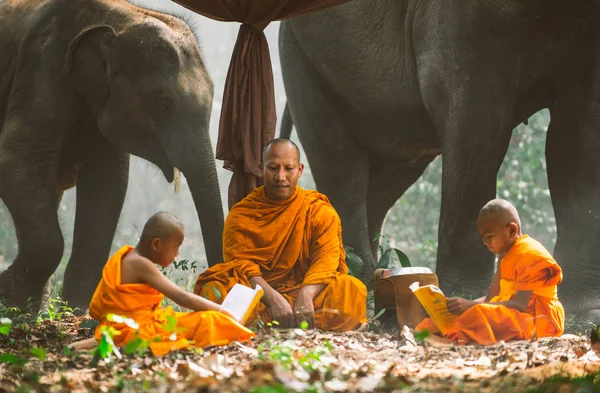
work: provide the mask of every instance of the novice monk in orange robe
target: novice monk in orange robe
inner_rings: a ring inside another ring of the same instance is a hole
[[[194,292],[219,303],[235,283],[253,287],[259,284],[265,291],[262,304],[257,308],[261,318],[265,322],[276,320],[282,328],[297,325],[304,321],[323,330],[344,331],[354,329],[366,320],[366,288],[359,280],[348,275],[341,235],[341,223],[339,217],[324,195],[297,187],[297,182],[303,171],[298,147],[287,139],[275,139],[264,148],[262,169],[266,185],[258,188],[232,208],[226,220],[223,238],[224,262],[208,269],[198,277]]]
[[[181,222],[169,213],[161,212],[151,217],[145,225],[137,247],[124,246],[111,257],[104,268],[102,278],[92,298],[89,310],[90,316],[101,322],[95,333],[96,341],[100,339],[102,326],[112,326],[120,333],[113,338],[117,346],[124,345],[137,336],[150,341],[150,348],[155,355],[164,355],[170,351],[191,346],[202,347],[212,345],[224,345],[236,340],[242,341],[250,339],[255,334],[232,318],[217,304],[180,288],[165,277],[159,270],[157,265],[165,267],[171,264],[177,255],[184,238],[184,229]],[[109,313],[133,319],[140,326],[137,331],[124,323],[110,322],[106,318]],[[162,308],[160,304],[165,295],[176,303],[195,312],[176,312],[170,307]],[[172,337],[173,331],[167,330],[168,315],[177,319],[177,334]]]
[[[456,331],[448,335],[450,339],[465,343],[474,342],[481,344],[492,344],[500,340],[510,340],[529,339],[533,337],[550,337],[562,335],[564,328],[564,309],[557,297],[557,286],[562,280],[562,270],[543,245],[527,235],[522,235],[520,219],[514,206],[505,200],[496,199],[487,203],[480,212],[477,225],[484,243],[493,253],[498,255],[498,269],[491,283],[486,297],[472,301],[460,298],[450,298],[447,302],[448,311],[459,315],[455,324]],[[425,319],[415,330],[438,331],[430,319]]]

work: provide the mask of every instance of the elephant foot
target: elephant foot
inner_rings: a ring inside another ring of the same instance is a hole
[[[98,284],[96,283],[91,283],[88,285],[82,285],[82,281],[80,280],[74,285],[71,280],[65,279],[63,290],[63,299],[73,311],[73,315],[84,315],[87,313],[93,292]],[[88,289],[92,287],[92,292]]]
[[[20,268],[13,263],[9,268],[0,274],[0,300],[6,307],[17,307],[23,313],[29,313],[36,316],[42,306],[42,299],[44,292],[44,287],[47,285],[46,280],[41,281],[37,280],[33,281],[27,273],[25,269]],[[47,300],[49,293],[48,296],[44,296]]]

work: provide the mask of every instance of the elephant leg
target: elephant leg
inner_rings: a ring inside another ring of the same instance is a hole
[[[18,253],[16,258],[6,271],[0,273],[0,296],[6,305],[15,306],[34,315],[39,310],[44,287],[60,262],[63,253],[64,243],[56,211],[57,195],[54,183],[56,168],[51,165],[28,162],[22,157],[30,157],[26,154],[15,155],[7,153],[0,156],[0,196],[5,203],[13,219],[18,242]]]
[[[436,270],[441,288],[447,295],[480,296],[484,294],[494,273],[494,256],[483,244],[476,224],[480,208],[496,196],[496,184],[497,174],[509,145],[513,126],[514,104],[507,99],[512,96],[511,86],[490,69],[461,69],[453,78],[441,79],[437,69],[427,67],[430,63],[423,64],[422,90],[425,104],[440,135],[443,156],[441,209],[438,233],[438,248]]]
[[[600,162],[600,135],[598,131],[600,127],[600,96],[589,92],[594,80],[588,80],[580,85],[575,85],[572,90],[560,99],[551,110],[551,121],[547,136],[546,151],[549,187],[554,208],[557,227],[557,239],[554,254],[563,271],[563,281],[558,287],[560,299],[568,313],[596,323],[600,323],[600,244]]]
[[[282,62],[287,64],[283,69],[285,76],[284,81],[287,94],[289,107],[299,138],[306,153],[312,174],[318,189],[329,198],[342,221],[344,245],[352,247],[369,268],[363,271],[362,280],[368,279],[368,273],[374,265],[368,235],[366,203],[369,171],[368,154],[354,143],[353,133],[363,131],[351,115],[356,112],[347,106],[344,101],[322,78],[316,71],[291,32],[291,25],[282,23],[280,34],[280,54]],[[294,61],[285,60],[293,55]]]
[[[129,165],[129,155],[120,151],[103,141],[98,143],[93,154],[84,161],[79,171],[77,182],[76,197],[76,211],[72,253],[65,271],[63,289],[63,297],[73,309],[78,308],[82,311],[87,309],[92,296],[101,277],[102,269],[108,258],[116,228],[124,201],[127,188]]]
[[[49,309],[49,305],[51,298],[52,293],[56,284],[55,275],[54,273],[47,281],[43,287],[40,302],[40,308],[39,312],[47,312]],[[56,206],[57,212],[60,205],[60,203],[63,197],[64,191],[57,191]]]
[[[408,163],[372,156],[370,163],[370,170],[367,201],[367,208],[369,239],[373,240],[377,234],[382,233],[382,229],[387,213],[412,184],[416,182],[435,156],[431,156],[414,163]],[[371,249],[374,259],[377,261],[379,242],[371,241]]]

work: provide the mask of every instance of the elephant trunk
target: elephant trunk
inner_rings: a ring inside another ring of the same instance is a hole
[[[222,247],[222,239],[224,224],[223,210],[214,158],[211,153],[211,165],[206,163],[190,170],[189,168],[182,168],[182,171],[186,177],[194,202],[200,222],[207,260],[209,267],[215,265],[223,260]]]
[[[170,162],[184,174],[191,192],[200,222],[207,260],[209,267],[222,261],[222,236],[224,225],[223,210],[214,155],[209,137],[205,135],[197,141],[191,142],[187,140],[183,144],[173,143],[167,151]],[[175,170],[174,177],[175,188],[178,188],[178,177],[177,170]]]

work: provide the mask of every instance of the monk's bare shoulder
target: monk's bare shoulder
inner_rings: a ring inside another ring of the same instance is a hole
[[[147,258],[140,255],[133,250],[124,257],[121,263],[121,281],[123,284],[132,283],[146,283],[146,276],[155,272],[157,268],[155,264]]]

